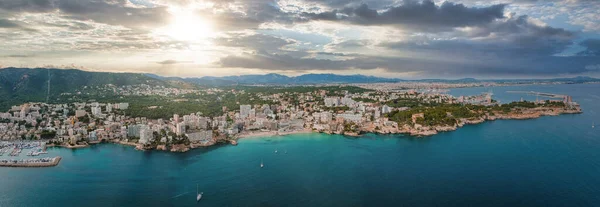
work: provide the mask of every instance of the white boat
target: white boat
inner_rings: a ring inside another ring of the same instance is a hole
[[[595,128],[595,123],[593,121],[592,125],[592,128]]]
[[[274,152],[274,153],[278,153],[278,152],[277,148]]]
[[[261,162],[260,167],[263,168],[264,166],[262,159],[261,158]]]
[[[200,192],[199,194],[198,189],[198,184],[197,187],[197,203],[202,197],[203,192]]]

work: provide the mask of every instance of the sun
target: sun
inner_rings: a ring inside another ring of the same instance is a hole
[[[169,8],[169,12],[172,16],[171,21],[166,27],[160,28],[157,32],[162,35],[165,35],[176,40],[183,41],[193,42],[205,40],[205,39],[214,35],[214,32],[212,28],[211,22],[204,19],[199,15],[195,14],[194,9],[190,9],[174,7]]]

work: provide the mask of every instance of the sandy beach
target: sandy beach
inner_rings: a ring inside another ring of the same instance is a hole
[[[270,131],[266,131],[248,132],[244,132],[237,135],[236,138],[240,139],[243,138],[259,138],[264,137],[283,136],[295,134],[300,134],[317,133],[310,129],[305,129],[303,130],[286,132]]]

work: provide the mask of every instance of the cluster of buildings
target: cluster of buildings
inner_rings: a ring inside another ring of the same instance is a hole
[[[409,110],[409,107],[403,106],[392,107],[386,104],[399,100],[411,100],[421,103],[455,103],[488,105],[493,103],[491,94],[456,98],[445,93],[429,92],[425,93],[414,90],[390,91],[383,90],[358,93],[350,93],[346,91],[339,91],[333,94],[323,90],[317,90],[310,92],[288,92],[271,94],[265,93],[256,94],[261,100],[276,104],[240,104],[238,109],[228,110],[224,106],[222,115],[208,118],[199,113],[181,115],[175,114],[167,119],[148,119],[144,117],[129,117],[122,112],[130,107],[128,103],[79,103],[61,104],[29,103],[12,107],[7,113],[0,113],[0,140],[35,139],[48,139],[64,144],[77,145],[82,142],[99,142],[103,140],[113,140],[144,145],[156,143],[173,143],[183,140],[202,145],[209,145],[221,139],[257,132],[293,132],[303,130],[312,130],[330,133],[342,133],[349,130],[387,130],[398,129],[398,123],[389,120],[385,115],[395,111]],[[137,85],[120,87],[105,86],[118,94],[138,93],[143,94],[176,94],[197,92],[197,90],[175,89]],[[220,89],[207,89],[201,93],[221,93]]]

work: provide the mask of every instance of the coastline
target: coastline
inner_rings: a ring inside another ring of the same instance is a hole
[[[462,117],[454,126],[422,126],[415,124],[413,125],[405,124],[397,128],[391,127],[385,127],[380,129],[376,129],[372,127],[362,127],[357,131],[351,131],[347,132],[341,131],[322,131],[305,128],[301,130],[284,132],[274,131],[251,131],[239,133],[229,140],[225,139],[226,143],[236,146],[239,139],[254,139],[301,134],[321,133],[332,134],[336,134],[353,137],[360,137],[364,134],[372,133],[375,134],[386,134],[391,135],[398,134],[407,135],[415,137],[421,137],[432,136],[442,132],[455,131],[466,125],[475,125],[489,121],[502,120],[522,120],[535,119],[544,116],[556,116],[564,114],[577,114],[584,113],[580,110],[574,110],[551,108],[535,108],[528,111],[516,113],[513,112],[504,114],[490,115],[486,115],[479,117],[466,119]],[[159,145],[155,147],[141,145],[137,143],[114,140],[110,140],[111,143],[135,147],[136,150],[145,151],[153,151],[155,150],[182,153],[198,148],[213,146],[224,143],[214,140],[205,144],[192,143],[189,145],[179,144],[168,147],[165,145]],[[68,145],[58,145],[50,144],[46,147],[62,147],[72,149],[83,148],[91,146],[91,144],[70,146]]]

